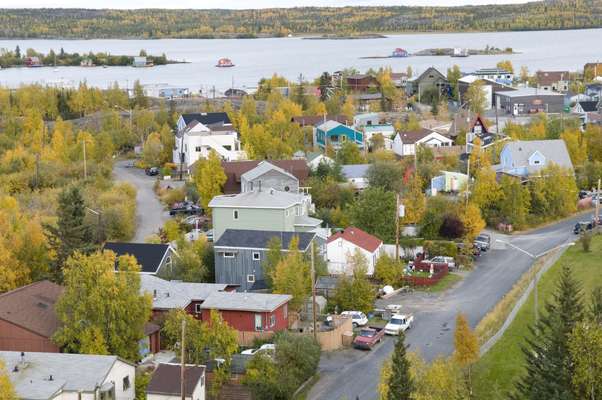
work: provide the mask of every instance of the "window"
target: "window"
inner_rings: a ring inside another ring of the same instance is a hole
[[[201,313],[202,311],[201,304],[195,304],[195,313]]]
[[[346,142],[347,138],[347,136],[341,136],[341,142]]]
[[[260,252],[253,252],[252,255],[252,259],[255,261],[259,261],[261,259],[260,254]]]
[[[195,151],[200,153],[202,151],[201,146],[196,146],[195,149]]]
[[[275,314],[271,314],[270,319],[270,327],[274,327],[276,324],[276,316]]]
[[[127,391],[130,387],[130,384],[129,375],[123,378],[123,391]]]
[[[235,253],[233,252],[224,252],[223,255],[224,258],[233,258],[235,257]]]
[[[254,320],[255,328],[256,331],[261,331],[262,329],[262,318],[261,314],[255,314]]]
[[[239,212],[238,210],[234,210],[233,213],[233,218],[234,220],[238,220],[239,218]]]
[[[255,275],[251,274],[248,274],[247,277],[247,282],[250,283],[254,283],[255,281]]]
[[[289,215],[289,210],[287,210],[289,209],[285,210],[285,217],[288,217]]]

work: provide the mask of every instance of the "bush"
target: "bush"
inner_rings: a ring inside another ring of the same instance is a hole
[[[400,262],[396,262],[394,258],[390,257],[386,254],[383,254],[378,260],[375,266],[375,277],[385,285],[396,286],[400,281],[402,277],[403,270],[403,266]]]
[[[581,236],[579,240],[582,246],[584,252],[590,252],[592,238],[592,234],[589,232],[584,232]]]
[[[438,256],[442,256],[457,257],[458,253],[457,245],[453,242],[447,241],[425,241],[423,246],[426,253],[431,257]]]

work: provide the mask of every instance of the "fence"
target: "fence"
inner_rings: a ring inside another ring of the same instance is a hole
[[[338,316],[334,316],[333,319],[334,329],[327,331],[321,331],[317,333],[317,340],[321,347],[322,351],[331,351],[339,349],[343,347],[343,335],[347,332],[352,332],[352,319]]]
[[[403,278],[405,282],[413,286],[430,286],[434,285],[440,281],[444,277],[449,273],[446,268],[434,273],[431,277],[426,277],[407,275]]]

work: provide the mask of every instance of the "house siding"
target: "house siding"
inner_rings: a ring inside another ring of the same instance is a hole
[[[285,310],[288,306],[288,302],[277,308],[272,312],[237,311],[227,310],[218,310],[220,313],[224,321],[228,323],[231,327],[240,332],[260,332],[255,329],[255,315],[259,313],[262,317],[262,331],[267,332],[279,332],[288,328],[288,320],[286,315],[285,317]],[[207,321],[210,317],[210,310],[203,310],[203,320]],[[270,320],[272,315],[276,316],[274,325],[270,327]]]
[[[298,192],[299,184],[298,180],[294,177],[290,177],[277,171],[273,170],[267,172],[253,180],[249,181],[243,178],[242,179],[241,184],[242,192],[247,192],[258,189],[260,187],[266,190],[270,188],[285,192]]]
[[[249,291],[253,285],[253,282],[247,282],[247,275],[255,275],[255,281],[264,280],[264,277],[262,264],[266,258],[267,254],[267,250],[260,250],[242,249],[234,250],[235,254],[234,258],[228,258],[224,257],[224,252],[233,250],[217,247],[214,249],[215,255],[215,273],[216,283],[235,284],[240,285],[238,291]],[[253,260],[253,255],[254,251],[260,253],[260,260]]]
[[[49,338],[39,335],[21,327],[6,321],[0,319],[0,351],[13,351],[36,352],[47,352],[56,353],[60,352],[59,347],[54,344]]]
[[[287,218],[285,209],[234,208],[220,208],[216,207],[212,209],[213,217],[214,240],[217,241],[226,229],[238,229],[259,230],[280,231],[289,232],[294,231],[295,208],[290,206]],[[234,221],[234,210],[238,210],[238,219]]]

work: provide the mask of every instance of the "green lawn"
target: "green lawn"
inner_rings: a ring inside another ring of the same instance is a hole
[[[420,287],[416,287],[416,290],[426,291],[427,292],[441,292],[449,288],[464,278],[460,274],[449,273],[440,280],[440,281],[435,284],[431,286]]]
[[[513,389],[513,381],[523,373],[523,365],[524,359],[521,349],[525,336],[529,334],[528,327],[534,320],[534,303],[533,292],[520,310],[516,318],[502,337],[496,344],[474,367],[475,399],[503,399],[507,398],[506,394]],[[538,283],[540,316],[543,311],[545,300],[550,298],[563,265],[570,265],[575,276],[581,283],[587,304],[589,304],[589,294],[593,288],[602,285],[602,236],[595,236],[592,241],[591,252],[586,254],[579,243],[567,250],[554,266],[553,265]]]

